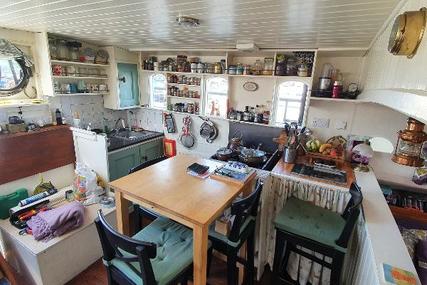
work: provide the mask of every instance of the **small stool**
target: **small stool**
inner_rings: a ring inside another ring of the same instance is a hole
[[[286,277],[285,273],[290,253],[292,251],[301,255],[321,265],[331,269],[331,273],[330,284],[336,285],[340,283],[340,278],[345,255],[347,250],[347,245],[359,215],[363,197],[358,185],[353,183],[350,188],[351,198],[346,207],[344,213],[340,215],[329,210],[316,206],[312,203],[300,200],[293,197],[288,199],[284,207],[277,216],[274,222],[276,230],[276,240],[273,271],[273,280],[272,284],[298,284]],[[327,256],[333,260],[331,264],[309,253],[298,248],[299,246]]]

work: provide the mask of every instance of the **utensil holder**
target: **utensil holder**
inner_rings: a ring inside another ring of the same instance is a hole
[[[293,148],[285,147],[283,154],[283,161],[286,163],[294,163],[296,159],[297,153],[297,152],[296,148]]]

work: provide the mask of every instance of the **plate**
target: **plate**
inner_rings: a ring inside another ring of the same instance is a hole
[[[247,91],[251,91],[252,92],[257,90],[258,88],[258,84],[254,82],[247,82],[243,84],[243,88]]]

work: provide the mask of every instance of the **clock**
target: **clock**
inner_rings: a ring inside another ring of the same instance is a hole
[[[426,24],[426,16],[427,18],[426,8],[424,7],[417,11],[408,11],[404,13],[397,16],[392,27],[391,33],[389,39],[388,49],[392,54],[397,55],[404,55],[411,59],[415,55],[423,37],[424,32]]]

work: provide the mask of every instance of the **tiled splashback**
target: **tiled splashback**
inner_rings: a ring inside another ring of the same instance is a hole
[[[55,97],[49,98],[49,104],[22,107],[22,116],[26,123],[39,123],[41,119],[45,125],[51,123],[54,117],[55,110],[58,108],[62,113],[62,115],[65,119],[67,124],[73,125],[73,117],[77,111],[80,117],[80,127],[87,128],[88,124],[91,123],[92,128],[98,128],[103,129],[104,125],[107,125],[110,129],[113,128],[117,119],[122,118],[127,121],[127,111],[116,111],[104,108],[103,100],[103,96],[65,96],[63,97]],[[19,109],[20,108],[13,107],[0,109],[0,125],[7,123],[9,116],[18,115]]]
[[[104,108],[103,100],[103,96],[65,96],[61,97],[53,97],[49,99],[50,106],[52,114],[54,113],[57,108],[62,112],[63,117],[65,117],[67,124],[73,125],[73,118],[77,112],[80,117],[80,128],[87,128],[90,122],[92,128],[98,128],[103,129],[104,125],[107,125],[110,129],[113,128],[117,119],[122,118],[127,121],[127,115],[126,111],[116,111]]]

